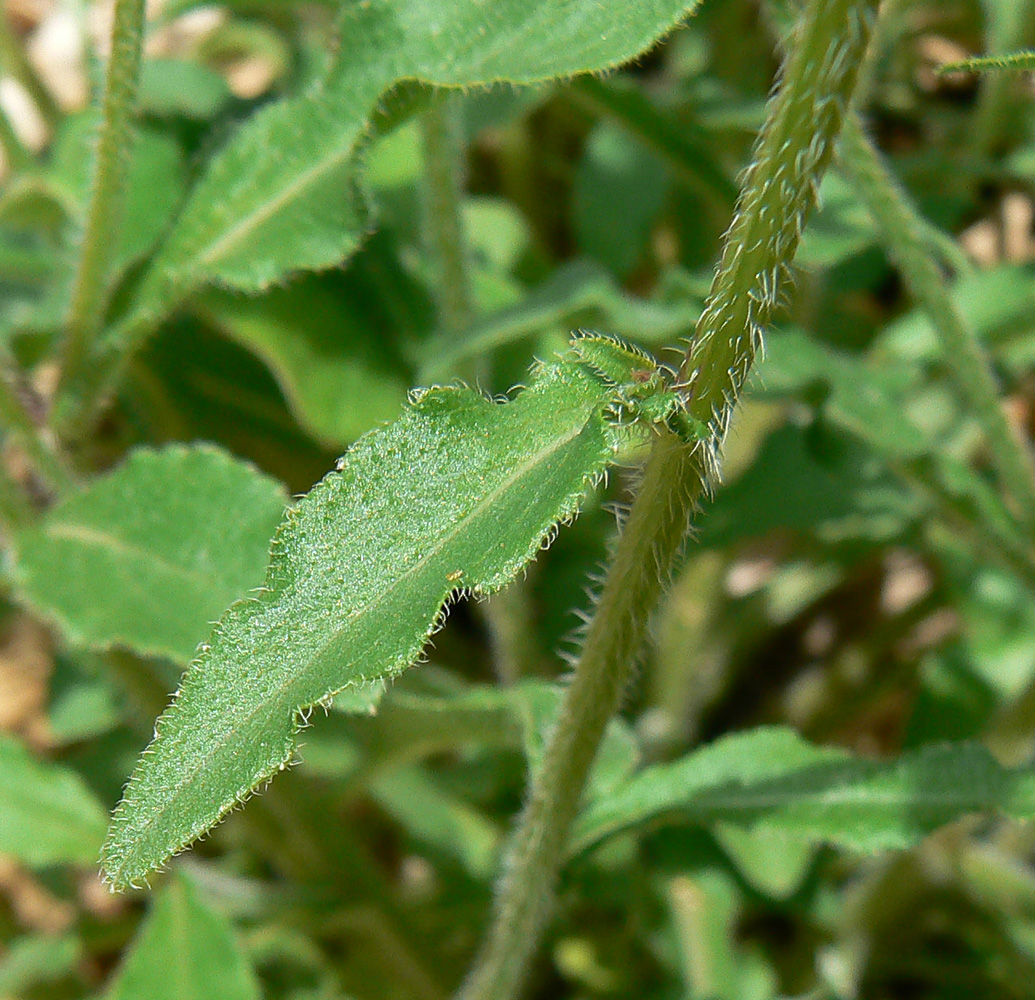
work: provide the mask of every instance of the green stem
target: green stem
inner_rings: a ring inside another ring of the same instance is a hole
[[[67,330],[63,347],[58,395],[64,394],[80,377],[91,361],[91,352],[102,326],[110,295],[109,274],[113,245],[119,236],[130,150],[133,138],[132,121],[140,69],[145,11],[144,0],[116,0],[110,57],[106,76],[102,122],[91,199],[73,289]]]
[[[810,0],[801,20],[799,38],[784,68],[781,88],[771,104],[708,301],[681,372],[690,391],[690,415],[711,425],[714,437],[707,446],[689,447],[668,433],[656,438],[641,486],[623,530],[584,647],[511,846],[504,879],[497,894],[494,922],[483,950],[460,996],[464,1000],[512,1000],[519,992],[549,917],[570,825],[577,812],[587,776],[609,718],[615,713],[646,634],[648,619],[678,561],[695,506],[714,480],[722,440],[739,392],[751,366],[762,330],[778,302],[779,286],[796,251],[807,212],[814,203],[816,187],[829,159],[869,36],[877,0]]]
[[[15,172],[21,171],[30,165],[32,161],[32,155],[17,134],[7,114],[0,105],[0,144],[2,148],[10,171]]]
[[[457,333],[471,324],[474,314],[470,290],[467,244],[461,210],[464,175],[463,162],[464,148],[461,133],[461,123],[457,96],[449,92],[438,92],[421,118],[424,162],[424,216],[425,240],[435,274],[432,285],[437,302],[440,324],[446,330]]]
[[[995,376],[981,345],[953,301],[945,278],[929,253],[917,215],[897,181],[865,135],[855,114],[849,116],[843,130],[841,159],[846,172],[875,219],[890,256],[902,274],[907,286],[928,316],[940,343],[942,358],[964,398],[984,430],[996,470],[1014,502],[1016,515],[1029,533],[1035,535],[1035,466],[1029,446],[1013,431],[1002,406]]]
[[[61,112],[53,97],[42,82],[29,62],[19,41],[15,36],[2,12],[0,12],[0,67],[23,87],[32,100],[40,114],[48,126],[53,126],[61,116]]]

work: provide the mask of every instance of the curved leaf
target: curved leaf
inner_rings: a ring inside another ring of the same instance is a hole
[[[722,823],[870,852],[908,847],[941,825],[975,812],[1004,814],[1018,818],[1035,817],[1035,768],[1004,769],[987,749],[974,743],[926,747],[891,761],[862,760],[839,748],[812,746],[788,728],[766,727],[727,737],[672,763],[647,768],[607,799],[598,800],[577,820],[569,847],[572,854],[581,852],[611,835],[645,823],[670,819],[702,825]]]
[[[351,685],[399,673],[416,659],[441,616],[443,604],[460,593],[484,594],[499,589],[536,555],[560,522],[574,515],[587,488],[601,476],[625,435],[607,414],[642,385],[631,378],[646,356],[617,349],[613,361],[628,360],[628,385],[617,385],[575,355],[537,369],[531,386],[510,402],[494,403],[468,388],[436,388],[417,395],[397,423],[363,437],[332,472],[287,514],[275,538],[265,590],[229,609],[189,669],[176,699],[156,725],[157,737],[140,762],[115,815],[103,862],[114,885],[128,885],[197,837],[291,759],[300,713]],[[613,341],[589,338],[602,352]]]
[[[78,645],[101,649],[120,646],[186,663],[227,604],[261,583],[268,558],[268,542],[283,513],[286,497],[279,483],[248,465],[211,446],[173,446],[160,451],[145,449],[134,452],[124,464],[49,510],[40,523],[16,535],[14,574],[20,596],[58,624],[66,638]]]
[[[256,114],[209,164],[145,281],[136,306],[122,330],[146,328],[157,316],[202,284],[218,282],[245,290],[260,290],[292,270],[322,268],[337,264],[354,250],[368,228],[366,200],[356,187],[357,157],[383,94],[399,81],[414,80],[441,86],[470,87],[498,82],[529,83],[615,67],[643,52],[697,7],[695,0],[639,0],[604,6],[593,0],[502,0],[491,5],[448,0],[373,0],[346,5],[341,24],[341,55],[326,80],[311,92],[276,103]]]

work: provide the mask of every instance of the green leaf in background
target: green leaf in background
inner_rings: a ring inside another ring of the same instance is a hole
[[[184,875],[176,874],[155,897],[151,909],[115,978],[104,1000],[259,1000],[260,990],[255,975],[234,936],[233,929],[225,918],[204,903],[196,887]]]
[[[575,174],[573,196],[573,229],[582,252],[605,266],[618,277],[625,277],[643,257],[655,223],[668,195],[669,175],[664,164],[642,145],[633,140],[625,130],[609,122],[603,122],[596,127],[589,137],[584,155]]]
[[[420,345],[418,359],[421,382],[449,377],[467,361],[497,348],[553,328],[568,330],[598,323],[611,333],[647,344],[669,344],[691,334],[702,307],[688,294],[681,292],[669,301],[640,299],[626,294],[600,265],[587,260],[576,260],[560,267],[513,306],[484,317],[458,336],[455,332],[441,332]]]
[[[369,288],[358,282],[335,294],[318,276],[308,276],[286,287],[274,289],[258,298],[213,291],[201,296],[194,310],[215,328],[261,357],[277,380],[286,399],[302,426],[329,446],[349,444],[366,431],[398,415],[409,387],[402,366],[386,346],[384,324],[364,300],[370,297]]]
[[[346,6],[340,23],[341,55],[324,84],[307,94],[277,103],[257,113],[209,163],[165,245],[154,261],[127,326],[149,322],[204,283],[219,282],[254,292],[294,270],[327,268],[351,254],[368,228],[366,198],[357,191],[358,156],[381,95],[400,79],[450,87],[473,87],[495,82],[528,83],[612,68],[644,51],[697,6],[686,0],[642,0],[609,7],[587,0],[501,0],[488,9],[479,4],[434,0],[380,0]]]
[[[268,559],[269,541],[283,513],[286,498],[279,484],[249,465],[212,446],[172,446],[161,451],[139,450],[121,466],[50,509],[40,523],[16,535],[14,573],[19,596],[53,620],[72,644],[101,649],[121,646],[187,663],[225,606],[261,583]]]
[[[0,733],[0,853],[8,854],[33,867],[65,862],[95,864],[104,838],[105,818],[103,807],[75,773],[56,763],[37,760],[19,741]]]
[[[1002,264],[957,280],[952,286],[952,299],[970,329],[996,353],[1009,344],[1011,336],[1030,351],[1031,317],[1035,304],[1031,270],[1021,266]],[[942,351],[938,337],[927,314],[922,309],[914,309],[886,326],[880,334],[872,350],[873,361],[884,368],[905,364],[930,365],[939,363]]]
[[[839,748],[813,746],[786,727],[765,727],[724,738],[675,762],[646,768],[621,789],[583,811],[573,831],[570,850],[575,855],[614,834],[646,823],[668,820],[708,826],[717,822],[775,832],[814,843],[827,843],[866,852],[909,847],[939,826],[972,813],[994,813],[1024,819],[1035,817],[1035,768],[1006,769],[984,748],[973,743],[925,747],[891,761],[862,760]]]
[[[106,875],[116,887],[130,884],[192,841],[292,759],[300,714],[349,686],[398,673],[415,661],[442,615],[442,604],[461,593],[486,594],[501,588],[534,557],[562,521],[574,516],[586,491],[601,476],[626,437],[609,416],[622,399],[622,388],[572,354],[536,369],[531,386],[503,405],[461,386],[419,392],[397,422],[362,438],[331,473],[288,513],[274,540],[265,589],[227,611],[191,666],[176,699],[156,725],[157,736],[138,767],[115,814],[105,856]],[[616,349],[612,360],[628,359],[627,390],[644,357]],[[603,337],[587,341],[604,351]]]
[[[84,950],[78,937],[72,934],[31,934],[18,937],[9,943],[0,961],[0,996],[8,997],[29,996],[32,988],[44,983],[52,983],[74,973],[82,959]]]
[[[142,113],[158,116],[181,116],[189,119],[207,121],[217,116],[231,101],[233,96],[225,79],[213,70],[197,62],[167,58],[147,58],[142,65],[138,103]]]

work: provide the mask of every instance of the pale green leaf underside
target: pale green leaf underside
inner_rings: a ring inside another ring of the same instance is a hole
[[[257,980],[226,919],[205,904],[193,884],[180,875],[171,879],[155,897],[151,909],[114,980],[104,1000],[259,1000],[260,992]]]
[[[573,515],[589,484],[602,474],[624,437],[607,415],[617,396],[614,385],[572,359],[540,367],[531,386],[509,403],[493,403],[466,387],[436,388],[419,395],[395,424],[363,437],[334,471],[288,512],[275,538],[265,591],[230,608],[189,669],[178,696],[157,724],[157,737],[141,761],[115,814],[104,859],[108,877],[118,887],[133,882],[192,841],[292,758],[299,713],[351,685],[395,674],[416,660],[450,595],[459,591],[490,592],[504,585],[534,556],[559,522]],[[644,359],[617,351],[633,371]]]
[[[75,773],[60,765],[35,759],[29,751],[12,737],[0,734],[0,854],[8,854],[33,867],[65,862],[95,864],[104,837],[105,813],[101,805]]]
[[[160,451],[145,449],[134,452],[123,465],[52,508],[40,523],[15,537],[15,576],[20,596],[58,624],[67,638],[77,645],[101,649],[120,646],[186,663],[227,605],[262,583],[268,559],[269,539],[283,515],[286,497],[279,483],[247,464],[211,446],[173,446]]]
[[[570,849],[574,855],[621,831],[665,820],[706,826],[721,823],[869,852],[908,847],[941,825],[972,813],[994,813],[1025,820],[1035,815],[1035,768],[1004,769],[986,749],[974,743],[926,747],[889,762],[858,759],[842,749],[812,746],[788,728],[768,727],[724,738],[673,763],[649,767],[605,800],[598,800],[580,816],[573,831]]]
[[[372,0],[346,5],[341,24],[341,55],[323,84],[307,94],[282,101],[257,113],[210,163],[148,275],[128,327],[160,313],[204,283],[217,282],[248,290],[259,290],[293,270],[323,268],[336,264],[353,251],[367,228],[366,200],[355,190],[358,151],[369,132],[372,116],[383,93],[400,80],[415,80],[443,86],[471,87],[501,81],[528,83],[604,70],[635,58],[697,7],[695,0],[632,0],[619,4],[602,4],[594,0]]]

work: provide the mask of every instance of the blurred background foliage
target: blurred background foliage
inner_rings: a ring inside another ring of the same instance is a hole
[[[188,996],[437,1000],[456,988],[484,925],[500,842],[521,799],[551,681],[563,678],[586,582],[599,567],[633,474],[621,471],[506,595],[506,617],[476,604],[456,606],[425,664],[370,703],[312,719],[297,766],[156,881],[157,895],[108,896],[92,865],[105,819],[184,664],[173,659],[81,652],[7,600],[0,627],[0,751],[60,803],[0,863],[0,998],[164,997],[157,985],[179,976]],[[653,629],[653,642],[609,744],[616,769],[672,759],[700,742],[762,723],[788,723],[811,740],[876,758],[950,739],[980,739],[1006,763],[1028,762],[1035,748],[1035,576],[999,545],[983,438],[950,385],[927,320],[905,293],[865,207],[835,165],[807,231],[795,287],[729,439],[724,485],[702,515],[695,543]],[[557,85],[483,90],[459,98],[466,144],[464,204],[475,320],[463,331],[439,328],[431,290],[434,262],[422,237],[422,136],[413,118],[375,143],[366,154],[377,227],[345,268],[301,276],[253,297],[214,289],[190,300],[134,360],[115,405],[78,460],[106,470],[137,445],[209,440],[254,463],[295,493],[307,490],[357,436],[398,414],[410,386],[461,378],[502,394],[580,327],[621,334],[666,357],[692,330],[778,62],[776,20],[757,0],[709,0],[691,21],[622,73]],[[752,1000],[781,996],[873,1000],[1035,997],[1035,833],[994,820],[957,822],[910,850],[875,857],[719,826],[703,831],[676,817],[641,836],[622,835],[570,865],[532,997]],[[958,305],[994,359],[1011,421],[1027,435],[1035,429],[1035,93],[1027,76],[938,75],[946,61],[1035,45],[1035,4],[1027,0],[903,0],[888,26],[865,111],[870,132],[928,222]],[[0,107],[13,132],[0,191],[0,338],[45,391],[88,181],[82,146],[110,8],[77,0],[5,0]],[[322,67],[334,4],[283,0],[171,1],[153,4],[125,231],[116,255],[124,298],[204,159],[257,106],[305,86]],[[24,53],[46,89],[27,90],[18,53]],[[16,444],[2,456],[15,475],[28,475]]]

